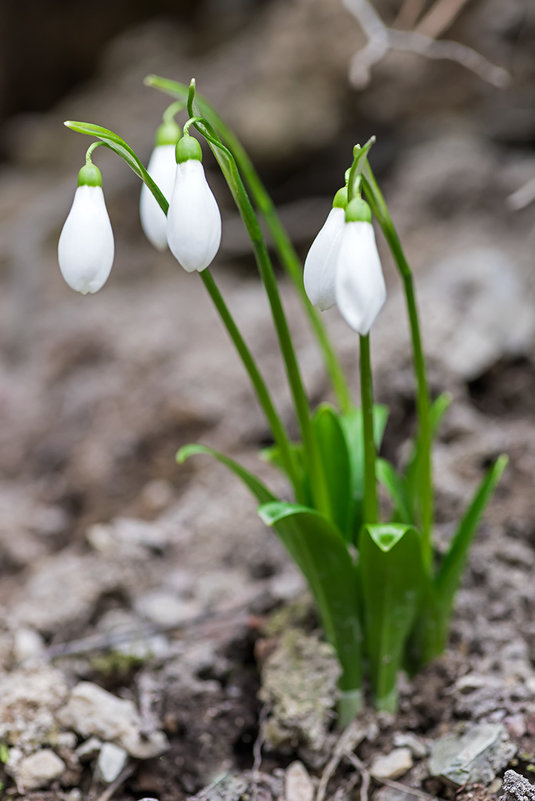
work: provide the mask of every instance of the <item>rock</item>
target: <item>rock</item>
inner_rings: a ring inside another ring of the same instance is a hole
[[[271,653],[267,656],[262,667],[262,684],[258,697],[272,710],[263,725],[263,735],[266,742],[275,749],[294,748],[298,745],[310,750],[306,758],[318,756],[327,741],[328,730],[334,715],[333,710],[337,696],[337,682],[339,670],[332,647],[315,636],[306,634],[299,629],[290,629],[283,634]]]
[[[516,752],[516,746],[511,742],[503,725],[484,723],[475,726],[468,730],[460,737],[449,735],[435,742],[432,746],[429,767],[431,775],[442,777],[457,785],[477,783],[488,785],[495,777],[497,772],[505,767]]]
[[[57,730],[55,714],[65,701],[68,691],[63,674],[59,671],[47,665],[39,665],[32,668],[24,668],[12,673],[0,674],[0,740],[11,746],[19,747],[26,756],[34,751],[36,743],[48,743]]]
[[[30,790],[47,788],[53,781],[61,776],[66,769],[65,763],[50,749],[43,749],[31,755],[22,759],[19,763],[15,774],[17,782],[26,790]]]
[[[200,612],[200,606],[193,600],[183,600],[179,598],[169,590],[161,589],[154,589],[138,597],[135,602],[135,608],[139,615],[159,627],[168,628],[180,625]]]
[[[72,691],[67,705],[60,710],[58,717],[62,725],[72,728],[84,737],[94,736],[105,741],[111,741],[125,749],[131,756],[141,759],[148,759],[159,755],[167,749],[167,742],[163,733],[156,731],[142,736],[141,731],[142,727],[139,713],[131,701],[118,698],[97,685],[87,682],[80,682]]]
[[[407,747],[401,747],[393,750],[387,755],[377,757],[372,763],[370,767],[370,772],[373,777],[377,779],[395,779],[401,777],[413,766],[413,762],[411,750]]]
[[[285,773],[285,797],[286,801],[313,801],[314,797],[314,785],[304,765],[300,761],[295,761],[288,766]]]
[[[422,759],[426,757],[428,753],[428,748],[425,742],[413,733],[408,731],[406,732],[399,732],[394,735],[393,741],[394,745],[398,748],[406,747],[411,751],[412,755],[415,759]]]
[[[127,753],[123,748],[112,743],[104,743],[100,751],[97,763],[97,770],[100,777],[106,784],[112,783],[119,775],[123,769],[128,759]]]
[[[406,792],[400,788],[384,786],[379,789],[374,795],[374,801],[414,801],[414,795],[408,787]]]
[[[36,631],[30,628],[23,627],[15,631],[13,649],[13,655],[17,663],[23,663],[39,656],[43,653],[44,645],[42,638]]]
[[[101,740],[95,737],[91,737],[82,743],[76,750],[76,755],[81,762],[86,762],[91,761],[97,758],[103,744]]]
[[[504,792],[499,798],[499,801],[535,801],[535,786],[529,782],[526,778],[517,773],[513,770],[509,770],[505,772],[502,788]]]

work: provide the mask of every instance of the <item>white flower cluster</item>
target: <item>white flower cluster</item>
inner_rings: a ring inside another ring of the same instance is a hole
[[[150,190],[143,184],[140,201],[141,223],[147,237],[158,250],[168,247],[184,269],[190,272],[204,270],[214,259],[221,241],[221,217],[216,200],[206,180],[199,142],[188,134],[180,138],[180,130],[175,123],[163,123],[157,134],[156,143],[147,171],[170,204],[166,216]],[[376,245],[369,207],[359,196],[347,204],[347,189],[342,189],[335,196],[333,207],[310,249],[304,266],[304,286],[311,303],[323,311],[336,304],[348,324],[361,335],[367,335],[385,300],[386,289]],[[60,269],[67,283],[74,289],[84,294],[97,292],[104,284],[110,273],[114,255],[114,238],[103,195],[100,171],[91,162],[80,170],[77,189],[72,207],[61,233],[58,249]]]
[[[361,335],[367,335],[386,299],[386,289],[372,225],[370,209],[360,197],[347,204],[347,190],[338,191],[334,203],[325,223],[313,242],[305,261],[304,274],[304,286],[310,302],[323,311],[337,303],[340,312],[348,324]]]
[[[186,271],[204,270],[213,260],[219,248],[221,237],[221,217],[216,200],[206,180],[201,160],[201,149],[197,140],[187,134],[176,143],[158,141],[149,162],[148,172],[169,202],[167,217],[144,183],[139,204],[142,226],[148,238],[155,247],[162,250],[167,246]],[[62,274],[69,286],[83,294],[96,292],[104,285],[110,273],[114,255],[114,242],[112,229],[103,194],[100,171],[91,163],[80,169],[77,189],[71,210],[61,233],[58,248],[58,259]]]

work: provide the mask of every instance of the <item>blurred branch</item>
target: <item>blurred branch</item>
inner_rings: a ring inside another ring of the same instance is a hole
[[[535,199],[535,176],[510,195],[507,198],[507,203],[512,210],[517,211],[531,204]]]
[[[447,30],[470,0],[438,0],[422,18],[415,28],[415,32],[435,39]]]
[[[448,14],[444,13],[447,5],[441,0],[424,17],[419,26],[413,30],[398,30],[386,26],[368,0],[343,0],[345,7],[357,20],[368,40],[365,46],[353,56],[350,67],[350,80],[355,87],[364,88],[370,81],[371,68],[384,58],[389,49],[415,53],[431,59],[443,59],[456,62],[477,75],[483,80],[497,87],[504,87],[509,82],[510,76],[506,70],[492,63],[474,49],[460,43],[448,40],[437,41],[430,35],[421,32],[421,28],[432,31],[437,35],[448,26],[467,0],[455,0],[453,5],[449,4]]]

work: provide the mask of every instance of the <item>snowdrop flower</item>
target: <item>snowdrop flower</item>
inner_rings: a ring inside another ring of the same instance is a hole
[[[371,220],[371,211],[367,203],[360,198],[355,198],[348,205],[345,212],[338,206],[333,208],[324,226],[314,241],[305,263],[305,288],[310,301],[322,310],[330,307],[335,302],[347,323],[362,336],[367,335],[386,299],[386,289]],[[341,214],[332,215],[340,209]],[[308,261],[308,279],[306,273]]]
[[[68,285],[73,289],[83,294],[97,292],[105,283],[110,273],[114,256],[114,237],[102,190],[102,179],[100,171],[96,166],[89,162],[79,171],[78,186],[70,212],[63,227],[58,244],[58,259],[61,272]]]
[[[154,149],[147,168],[148,173],[160,189],[165,198],[169,201],[173,187],[176,169],[175,150],[176,144],[181,134],[180,128],[173,120],[161,124],[157,130]],[[140,217],[143,230],[148,239],[157,250],[164,251],[167,247],[167,228],[166,217],[152,193],[143,182],[140,199]]]
[[[214,196],[207,183],[201,161],[202,155],[200,144],[193,136],[185,135],[176,145],[176,175],[167,218],[167,236],[169,247],[175,257],[187,272],[204,270],[213,260],[219,248],[221,237],[221,218],[218,206]]]
[[[333,306],[336,300],[335,295],[335,274],[339,248],[345,223],[345,208],[347,204],[347,189],[343,188],[338,191],[334,197],[333,206],[326,221],[313,242],[306,258],[304,266],[304,287],[310,302],[323,312]]]
[[[371,212],[368,204],[359,197],[350,202],[346,210],[345,223],[338,254],[335,279],[335,295],[338,308],[348,324],[362,336],[367,335],[386,299],[386,289],[371,219]]]

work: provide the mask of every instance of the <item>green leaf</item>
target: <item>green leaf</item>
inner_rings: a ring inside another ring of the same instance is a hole
[[[350,487],[351,475],[350,459],[345,436],[338,413],[329,404],[322,404],[316,411],[312,420],[313,429],[319,449],[323,467],[323,473],[331,510],[330,518],[342,532],[348,541],[352,539],[351,514],[353,506]]]
[[[377,708],[395,712],[397,702],[396,681],[402,662],[405,644],[413,625],[425,579],[421,535],[414,527],[400,524],[365,525],[361,533],[359,543],[359,567],[362,591],[365,625],[365,644],[370,661],[372,685]]]
[[[90,136],[101,141],[110,149],[122,158],[140,179],[146,183],[164,212],[167,213],[168,206],[168,202],[158,187],[150,176],[139,158],[133,150],[122,138],[112,131],[96,124],[69,120],[64,123],[66,127],[78,133]]]
[[[342,669],[340,686],[343,691],[360,689],[362,672],[361,657],[362,635],[359,613],[357,570],[340,532],[322,515],[310,508],[276,501],[259,507],[259,515],[266,524],[274,527],[286,548],[304,575],[315,599],[326,637],[336,650]]]
[[[353,497],[362,497],[364,484],[364,457],[362,436],[362,409],[354,406],[350,411],[340,415],[340,422],[344,432],[350,457],[351,469],[351,483]],[[374,419],[374,437],[377,450],[380,448],[388,416],[388,410],[386,406],[380,405],[374,405],[373,413]]]
[[[250,472],[234,460],[218,451],[206,446],[199,444],[190,444],[181,448],[176,455],[176,459],[178,463],[183,463],[189,458],[194,455],[203,454],[210,455],[230,469],[245,485],[252,493],[260,504],[269,503],[277,499],[264,484]]]
[[[407,666],[411,673],[415,673],[443,651],[446,645],[450,618],[454,603],[455,595],[465,568],[469,550],[479,521],[488,502],[504,470],[508,460],[506,456],[501,455],[487,472],[474,496],[473,500],[461,521],[435,577],[431,579],[423,594],[419,611],[407,650]]]
[[[446,625],[453,606],[454,597],[467,561],[468,552],[481,517],[499,481],[508,462],[508,456],[501,455],[489,469],[479,486],[470,505],[460,523],[447,552],[441,563],[435,578],[435,583],[441,607],[445,625]]]
[[[376,459],[376,475],[378,480],[387,491],[394,505],[392,519],[398,522],[412,525],[414,522],[414,516],[411,507],[405,478],[399,474],[391,463],[383,459]]]
[[[412,452],[408,463],[405,469],[405,473],[407,492],[410,507],[413,513],[412,523],[416,525],[416,510],[418,510],[420,502],[419,496],[420,486],[418,479],[418,465],[421,458],[421,443],[418,435],[412,445]],[[436,398],[430,407],[429,412],[431,431],[431,435],[433,439],[436,437],[441,422],[445,413],[451,404],[452,398],[449,393],[443,393]]]

